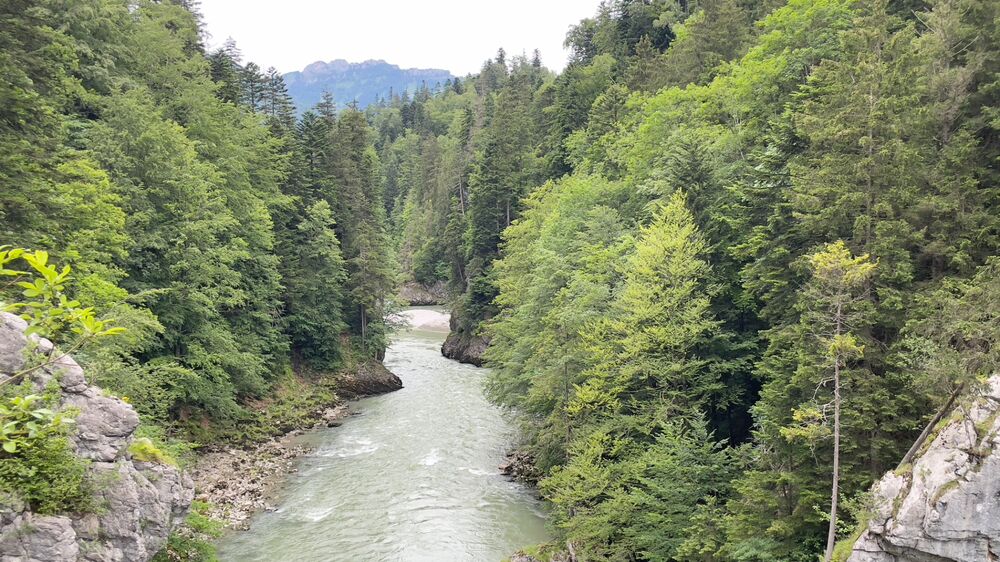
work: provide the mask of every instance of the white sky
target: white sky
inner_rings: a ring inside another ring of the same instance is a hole
[[[230,36],[235,39],[246,60],[256,62],[262,67],[274,66],[283,73],[298,70],[317,60],[345,59],[353,63],[369,59],[382,59],[405,68],[444,68],[457,75],[477,72],[485,59],[493,57],[501,45],[511,55],[530,53],[536,47],[541,50],[543,63],[552,70],[562,70],[568,56],[562,44],[569,27],[596,12],[600,0],[372,0],[367,1],[317,0],[201,0],[201,9],[210,37],[209,47],[219,46]]]

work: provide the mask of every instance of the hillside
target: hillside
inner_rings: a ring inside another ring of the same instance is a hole
[[[442,83],[453,77],[449,71],[441,69],[404,69],[381,60],[370,60],[359,63],[350,63],[340,58],[329,62],[317,61],[300,70],[283,75],[299,114],[319,102],[324,91],[329,91],[340,106],[356,100],[362,108],[373,102],[380,96],[385,97],[391,91],[400,92],[404,90],[413,91],[424,84],[431,88],[437,83]]]

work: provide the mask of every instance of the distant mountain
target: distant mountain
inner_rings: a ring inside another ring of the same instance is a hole
[[[413,92],[425,82],[430,88],[453,77],[449,71],[440,69],[403,69],[382,60],[370,60],[360,63],[352,63],[339,59],[328,62],[318,61],[307,66],[301,71],[292,72],[284,75],[288,90],[300,114],[318,103],[324,90],[332,93],[339,107],[343,107],[355,99],[362,108],[375,101],[378,96],[386,97],[391,90],[397,93],[407,90]]]

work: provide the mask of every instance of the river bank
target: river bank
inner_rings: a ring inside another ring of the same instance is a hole
[[[330,386],[336,391],[332,402],[309,411],[307,415],[298,417],[279,435],[237,446],[233,445],[199,455],[189,471],[197,491],[196,499],[209,505],[204,515],[222,523],[227,529],[246,530],[251,517],[258,512],[272,510],[279,491],[289,475],[296,473],[295,461],[314,449],[301,438],[304,433],[326,427],[335,427],[352,414],[361,414],[356,408],[352,410],[352,402],[366,397],[379,395],[402,388],[402,381],[380,363],[363,363],[331,377]],[[409,329],[431,331],[448,330],[448,316],[432,309],[409,309],[397,320]],[[306,383],[299,386],[299,392],[312,392],[316,386]]]
[[[272,509],[277,492],[289,474],[295,473],[294,460],[310,451],[310,447],[298,442],[297,438],[306,430],[335,425],[350,414],[349,404],[342,403],[325,410],[315,418],[315,422],[310,427],[296,428],[281,436],[265,442],[239,448],[235,447],[207,453],[200,457],[190,472],[196,488],[196,499],[209,505],[205,515],[224,524],[226,528],[246,529],[249,519],[257,512]]]
[[[370,361],[357,364],[334,375],[320,378],[311,382],[301,377],[295,378],[292,393],[312,394],[320,400],[318,407],[300,408],[301,396],[294,405],[281,402],[280,398],[274,403],[262,406],[262,411],[279,418],[272,424],[279,434],[252,437],[243,442],[204,452],[197,456],[189,472],[195,483],[196,499],[208,505],[205,515],[232,529],[245,529],[248,521],[255,513],[271,509],[275,496],[289,474],[294,473],[295,460],[312,449],[299,438],[307,431],[340,425],[352,412],[349,401],[402,389],[401,380],[378,362]],[[292,414],[279,412],[288,409],[299,410]]]

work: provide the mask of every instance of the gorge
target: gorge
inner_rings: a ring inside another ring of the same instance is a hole
[[[996,444],[1000,311],[1000,1],[987,0],[594,0],[591,16],[567,23],[571,0],[486,4],[391,0],[371,5],[309,2],[268,3],[201,0],[238,20],[262,21],[243,44],[261,60],[248,60],[234,41],[216,47],[197,0],[7,0],[0,3],[0,495],[1,561],[178,562],[249,559],[364,560],[486,559],[525,562],[972,562],[998,556]],[[266,61],[332,59],[341,47],[405,62],[427,48],[429,68],[482,51],[482,63],[464,74],[403,71],[387,63],[318,63],[288,78]],[[522,21],[499,30],[514,36],[544,23],[566,46],[561,53],[482,45],[511,16]],[[355,35],[322,34],[323,52],[308,52],[304,29],[335,24]],[[369,71],[406,82],[406,91],[388,90]],[[406,331],[403,316],[424,327]]]

